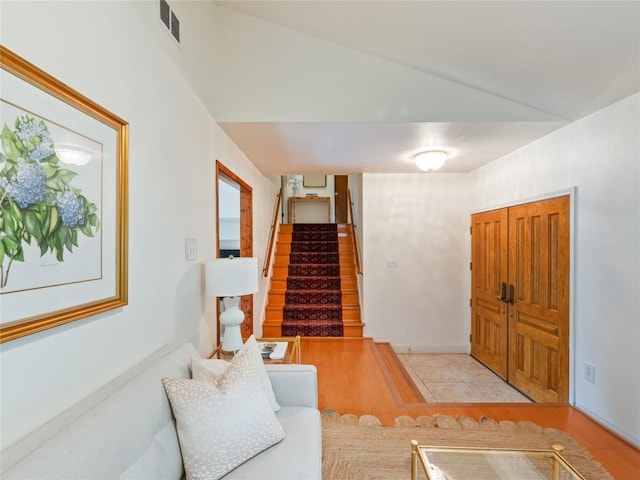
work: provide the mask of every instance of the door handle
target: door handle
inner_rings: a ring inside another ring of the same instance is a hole
[[[513,305],[514,304],[515,296],[515,288],[513,284],[510,284],[509,287],[509,297],[507,301],[510,305]]]
[[[507,286],[505,282],[502,282],[501,285],[501,295],[497,297],[498,300],[505,303],[508,303],[509,299],[506,296],[506,290]]]

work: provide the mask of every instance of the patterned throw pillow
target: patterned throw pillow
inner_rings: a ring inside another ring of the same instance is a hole
[[[280,411],[280,406],[277,401],[260,353],[260,349],[253,335],[252,334],[242,347],[241,351],[249,350],[250,356],[260,379],[260,383],[274,412]],[[214,381],[227,370],[230,363],[223,360],[215,359],[193,359],[191,364],[192,378],[198,380],[203,380]],[[234,358],[231,363],[236,359]]]
[[[245,349],[237,354],[230,366],[215,382],[167,377],[162,380],[175,417],[187,480],[220,478],[249,459],[283,439],[284,431],[267,400],[260,383],[259,376],[249,350]]]

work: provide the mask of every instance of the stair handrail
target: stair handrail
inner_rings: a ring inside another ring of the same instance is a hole
[[[356,265],[356,274],[362,274],[361,263],[358,244],[357,228],[353,211],[353,203],[350,189],[347,189],[348,202],[349,208],[349,217],[350,221],[349,223],[353,240],[354,249]]]
[[[282,188],[280,188],[276,196],[276,200],[274,208],[274,214],[270,232],[269,242],[267,247],[267,251],[263,268],[263,276],[268,277],[271,260],[277,225],[278,221],[278,217],[280,208],[282,195]]]

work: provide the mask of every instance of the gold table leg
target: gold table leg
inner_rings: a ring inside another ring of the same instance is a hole
[[[411,480],[417,480],[418,462],[419,462],[418,443],[416,440],[411,440]]]

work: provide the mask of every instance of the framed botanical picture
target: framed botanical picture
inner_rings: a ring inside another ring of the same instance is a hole
[[[322,187],[322,188],[326,187],[326,175],[303,175],[303,186],[306,187]]]
[[[4,47],[0,46],[0,225],[0,343],[123,306],[127,304],[127,198],[128,124],[124,121]]]

